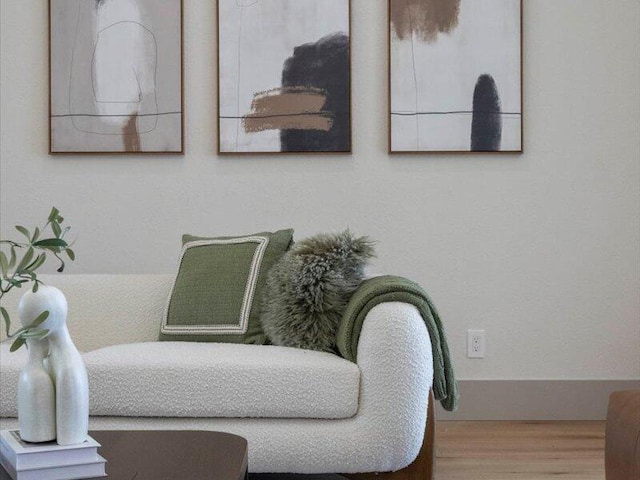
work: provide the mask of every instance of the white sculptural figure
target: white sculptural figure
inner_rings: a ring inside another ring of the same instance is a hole
[[[88,435],[88,408],[89,400],[87,371],[81,356],[72,341],[66,325],[67,309],[67,300],[60,290],[49,286],[41,286],[36,293],[28,292],[22,297],[19,307],[19,312],[21,319],[34,319],[44,311],[49,311],[49,315],[46,321],[40,327],[50,331],[45,338],[49,343],[49,355],[47,359],[47,366],[55,387],[56,429],[56,435],[57,443],[61,445],[70,445],[84,442]]]
[[[56,408],[54,383],[45,365],[45,359],[49,352],[49,341],[45,339],[27,339],[27,344],[29,355],[28,361],[25,367],[21,372],[18,383],[18,411],[20,436],[24,440],[30,442],[44,442],[56,440]],[[27,326],[34,318],[21,318],[23,326]]]

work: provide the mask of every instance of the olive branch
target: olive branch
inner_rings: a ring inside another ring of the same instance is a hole
[[[21,289],[23,285],[32,284],[32,291],[37,293],[39,286],[43,283],[37,278],[36,270],[43,266],[50,256],[55,257],[59,263],[58,272],[63,272],[65,265],[64,255],[71,261],[75,260],[75,254],[65,237],[70,230],[69,226],[63,227],[64,219],[57,208],[53,207],[48,217],[46,224],[41,228],[37,227],[31,232],[23,226],[14,227],[27,241],[0,240],[0,303],[4,296],[14,288]],[[48,334],[48,330],[39,328],[49,316],[49,311],[41,312],[29,325],[10,334],[11,320],[7,309],[0,305],[0,313],[3,319],[7,337],[15,339],[10,349],[11,353],[25,345],[28,338],[42,338]]]

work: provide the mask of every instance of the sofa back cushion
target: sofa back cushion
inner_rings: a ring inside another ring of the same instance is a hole
[[[184,341],[264,344],[266,340],[260,322],[260,296],[269,270],[282,256],[292,243],[293,230],[284,230],[273,233],[264,232],[246,236],[208,238],[185,235],[178,270],[161,326],[160,341]]]
[[[134,275],[84,274],[43,274],[37,276],[44,284],[56,287],[64,293],[68,302],[68,312],[67,325],[74,343],[80,351],[86,352],[116,344],[156,341],[158,337],[158,331],[175,276],[170,274],[138,274]],[[18,303],[26,289],[14,289],[3,298],[3,304],[8,310],[13,318],[17,319]],[[3,331],[0,339],[6,339]]]

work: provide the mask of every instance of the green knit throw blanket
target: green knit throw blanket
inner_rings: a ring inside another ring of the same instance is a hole
[[[381,276],[364,281],[352,296],[347,306],[338,331],[337,344],[339,352],[345,359],[355,362],[357,355],[357,348],[360,335],[365,318],[371,309],[382,303],[389,302],[401,302],[413,305],[419,310],[427,328],[432,346],[434,375],[433,384],[433,391],[435,397],[447,411],[455,411],[458,406],[459,394],[444,330],[441,320],[435,307],[425,291],[416,283],[405,278],[394,276]]]

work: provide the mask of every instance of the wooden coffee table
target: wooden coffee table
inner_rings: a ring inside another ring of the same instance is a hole
[[[244,438],[227,433],[200,431],[94,431],[89,434],[101,444],[99,452],[107,461],[106,468],[108,475],[107,480],[243,480],[247,478],[248,455],[247,442]],[[9,479],[8,475],[1,467],[0,480]]]

